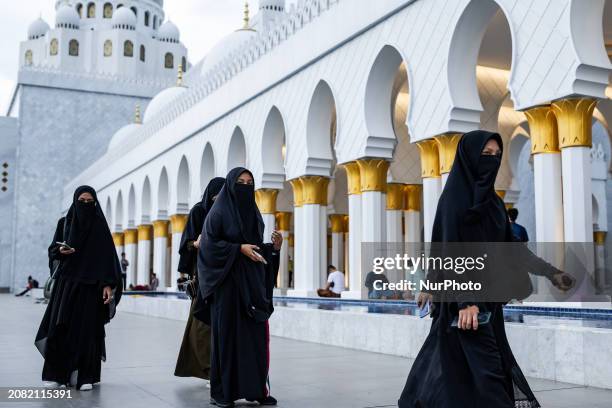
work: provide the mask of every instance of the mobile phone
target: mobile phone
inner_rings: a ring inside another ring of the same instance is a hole
[[[265,266],[266,265],[268,264],[264,257],[256,251],[253,251],[253,252]]]
[[[422,318],[423,318],[430,314],[431,310],[430,302],[431,301],[427,300],[422,308],[419,309],[419,317]]]
[[[491,312],[482,312],[478,313],[478,325],[480,326],[487,325],[490,321],[491,316]],[[456,328],[458,328],[458,317],[459,316],[455,317],[451,324],[451,327]]]
[[[68,250],[74,249],[73,248],[69,246],[66,242],[58,242],[60,241],[57,242],[55,243],[67,249]]]

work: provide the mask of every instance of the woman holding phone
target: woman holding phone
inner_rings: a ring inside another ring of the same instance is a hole
[[[525,407],[533,408],[540,407],[514,357],[505,333],[503,310],[503,303],[485,302],[469,293],[460,293],[454,300],[434,298],[431,330],[415,360],[398,403],[400,408],[428,407],[445,408],[468,407],[494,407],[498,408]],[[495,191],[494,185],[501,162],[503,144],[499,134],[482,131],[474,131],[464,135],[458,146],[454,162],[438,204],[432,235],[432,242],[444,243],[513,242],[513,237],[504,203]],[[522,255],[511,260],[510,275],[495,267],[493,279],[499,281],[508,278],[508,282],[525,282],[525,296],[531,289],[527,271],[534,271],[548,278],[557,288],[568,290],[568,276],[531,253],[526,247],[521,244],[515,248]],[[421,293],[418,304],[424,305],[431,300],[431,295]],[[435,245],[449,249],[453,245]]]
[[[211,404],[222,407],[233,407],[235,401],[242,398],[252,401],[258,401],[260,405],[276,405],[276,400],[270,396],[267,384],[269,364],[269,334],[268,319],[273,311],[272,296],[279,265],[279,252],[283,238],[276,230],[272,235],[272,244],[263,244],[264,223],[255,201],[254,180],[250,170],[235,167],[227,176],[223,187],[205,220],[198,258],[198,267],[200,290],[203,298],[211,303],[212,344],[210,382],[211,390]]]
[[[49,248],[50,263],[59,262],[59,266],[53,268],[54,287],[36,338],[35,344],[45,360],[42,375],[45,387],[55,388],[73,384],[80,391],[92,390],[93,384],[100,382],[101,362],[106,360],[104,326],[114,315],[116,305],[120,299],[122,287],[121,269],[109,228],[99,204],[95,190],[88,186],[81,186],[75,190],[72,204],[65,218],[60,219],[52,242]]]

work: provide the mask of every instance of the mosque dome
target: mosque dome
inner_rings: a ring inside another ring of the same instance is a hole
[[[144,123],[148,122],[159,113],[174,100],[179,96],[185,92],[188,89],[181,85],[172,87],[166,89],[157,94],[150,102],[145,112],[144,117]]]
[[[135,30],[137,23],[137,19],[133,11],[128,7],[121,7],[114,12],[112,20],[112,27],[115,29],[124,29]]]
[[[241,46],[245,44],[256,35],[256,31],[249,29],[240,29],[225,37],[208,52],[201,66],[200,74],[205,75],[213,68]]]
[[[159,29],[157,34],[157,38],[162,41],[176,43],[180,42],[180,32],[178,28],[175,24],[170,21],[165,21]]]
[[[120,145],[124,142],[129,139],[130,135],[131,135],[143,125],[136,123],[132,123],[123,127],[116,132],[111,139],[108,148],[109,151]]]
[[[57,9],[56,16],[56,28],[63,28],[78,29],[80,26],[80,19],[79,15],[75,9],[66,4],[64,4]]]
[[[285,0],[260,0],[259,3],[259,7],[260,9],[264,9],[276,11],[284,11],[285,9]]]
[[[38,19],[31,23],[28,29],[28,39],[30,40],[38,38],[45,35],[49,31],[50,27],[42,18],[38,18]]]

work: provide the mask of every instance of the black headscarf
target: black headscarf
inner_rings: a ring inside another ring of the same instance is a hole
[[[223,281],[231,269],[235,267],[235,262],[239,257],[241,244],[250,244],[262,246],[264,226],[263,220],[255,201],[254,185],[247,185],[237,184],[238,177],[245,172],[253,176],[250,171],[239,166],[230,171],[227,176],[223,187],[205,220],[198,260],[199,281],[201,293],[204,299],[210,296]],[[263,264],[244,259],[240,261],[246,262],[251,267],[259,267]]]
[[[479,130],[467,133],[462,138],[458,146],[454,162],[438,204],[437,210],[432,233],[432,242],[499,242],[507,240],[507,217],[504,203],[496,193],[494,187],[497,174],[501,164],[501,156],[481,155],[486,144],[491,140],[496,140],[503,152],[503,143],[499,134]]]
[[[178,267],[179,272],[190,274],[192,273],[196,258],[194,251],[189,251],[189,242],[196,241],[198,237],[202,232],[204,221],[214,202],[213,198],[219,194],[226,180],[221,177],[216,177],[211,180],[205,190],[201,201],[194,205],[189,214],[187,224],[182,234],[179,250],[180,257]]]
[[[111,233],[104,215],[99,204],[96,192],[91,186],[81,186],[75,190],[72,204],[65,218],[64,236],[68,245],[76,250],[73,254],[63,257],[60,272],[61,276],[85,283],[97,283],[103,286],[110,286],[116,290],[114,299],[117,304],[121,295],[122,283],[121,269]],[[95,202],[85,203],[78,200],[81,194],[88,192],[93,196]]]

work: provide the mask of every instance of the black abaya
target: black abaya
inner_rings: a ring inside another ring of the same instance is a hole
[[[238,177],[248,170],[238,167],[229,173],[224,186],[205,221],[198,261],[201,295],[211,302],[212,343],[211,366],[211,397],[218,401],[228,403],[239,399],[258,400],[268,397],[267,381],[269,365],[269,340],[268,319],[273,311],[272,294],[279,264],[279,256],[271,244],[263,244],[263,221],[255,203],[253,186],[236,184]],[[242,254],[240,250],[242,244],[257,245],[268,264],[253,261]]]
[[[192,300],[189,315],[179,353],[174,374],[180,377],[193,377],[205,379],[209,379],[210,371],[211,338],[210,319],[210,307],[204,303],[198,289],[196,295]],[[224,184],[225,178],[218,177],[211,180],[204,193],[201,201],[194,206],[190,212],[185,230],[182,235],[179,252],[180,256],[178,270],[183,273],[188,273],[197,283],[197,249],[192,244],[202,232],[204,221],[214,202],[214,198],[218,195]]]
[[[104,325],[109,322],[114,313],[113,308],[103,303],[102,288],[109,285],[114,291],[114,304],[118,303],[121,293],[122,281],[119,263],[111,235],[94,190],[90,187],[84,186],[78,188],[74,194],[73,203],[65,219],[60,219],[49,250],[50,263],[59,261],[60,265],[51,297],[38,331],[35,344],[45,359],[42,376],[43,381],[52,381],[62,384],[68,384],[72,372],[77,371],[77,389],[83,384],[92,384],[100,381],[101,361],[105,361],[106,357],[104,340],[105,336]],[[61,255],[57,242],[65,241],[77,251],[70,255]],[[94,198],[94,203],[87,204],[78,201],[78,197],[85,192],[89,192]]]
[[[444,300],[434,303],[433,321],[430,332],[415,360],[398,403],[399,408],[424,407],[428,408],[499,407],[540,407],[513,355],[505,333],[503,313],[503,303],[481,302],[473,301],[470,293],[463,293],[454,301]],[[496,139],[501,149],[503,145],[500,135],[482,131],[476,131],[465,134],[459,144],[451,172],[439,201],[433,228],[432,242],[513,242],[511,230],[503,201],[495,194],[494,185],[501,158],[481,154],[488,140]],[[490,325],[480,325],[477,331],[453,329],[450,325],[460,309],[477,304],[480,312],[491,311]],[[516,260],[514,279],[524,281],[528,270],[551,278],[557,270],[525,249],[524,256]]]

